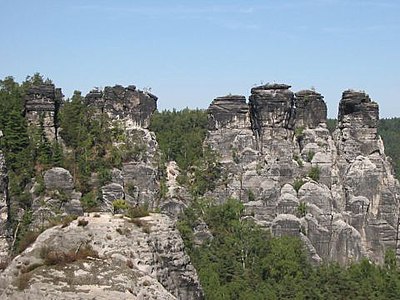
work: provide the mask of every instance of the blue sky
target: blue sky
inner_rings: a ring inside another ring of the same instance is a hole
[[[10,75],[21,81],[28,75],[38,72],[54,81],[68,98],[76,88],[86,94],[91,88],[117,84],[127,85],[134,84],[139,88],[150,88],[159,98],[158,105],[159,109],[207,107],[213,98],[230,93],[248,95],[253,85],[270,82],[289,83],[294,91],[313,87],[325,96],[330,117],[335,117],[342,91],[348,88],[365,91],[380,104],[381,117],[400,117],[400,0],[340,0],[234,1],[185,1],[71,0],[38,0],[34,1],[0,0],[0,25],[2,30],[0,49],[0,78]]]

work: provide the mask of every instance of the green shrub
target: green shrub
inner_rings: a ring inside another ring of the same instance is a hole
[[[144,204],[146,205],[142,205],[131,207],[129,207],[126,213],[126,216],[132,219],[148,216],[149,214],[148,205]]]
[[[308,150],[307,157],[307,161],[310,162],[311,162],[315,154],[315,152],[311,150],[309,152]]]
[[[302,186],[302,184],[303,186],[305,182],[301,179],[296,179],[293,184],[293,186],[297,193],[299,191]]]
[[[315,181],[318,181],[320,178],[320,168],[317,166],[314,167],[313,166],[308,174],[308,177]]]
[[[306,216],[307,212],[307,204],[304,202],[300,202],[297,208],[297,215],[299,218],[304,217]]]
[[[255,195],[252,190],[248,189],[247,191],[248,201],[255,201],[256,199]]]
[[[80,200],[84,210],[88,212],[93,211],[97,208],[98,204],[97,197],[97,193],[94,189],[93,191],[83,195]]]
[[[129,208],[129,207],[125,200],[121,199],[117,199],[112,202],[114,213],[118,213],[120,211],[124,211]]]
[[[295,132],[294,133],[297,140],[299,143],[304,137],[304,128],[305,130],[304,126],[299,127],[295,128]]]

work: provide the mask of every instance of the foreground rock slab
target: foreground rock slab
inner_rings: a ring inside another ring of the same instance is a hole
[[[60,225],[47,230],[38,237],[34,244],[13,260],[0,276],[0,299],[203,299],[203,294],[196,272],[184,250],[183,242],[172,220],[165,215],[157,214],[131,220],[125,217],[104,213],[93,213],[65,225]],[[68,258],[84,250],[86,254],[74,260]]]

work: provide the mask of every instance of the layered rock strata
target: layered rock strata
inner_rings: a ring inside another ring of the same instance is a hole
[[[332,137],[326,126],[327,109],[322,95],[312,90],[301,91],[295,94],[285,84],[268,84],[252,89],[247,108],[243,97],[222,97],[213,101],[208,111],[211,123],[205,145],[210,146],[222,156],[221,161],[227,177],[210,195],[222,202],[228,197],[235,197],[244,202],[248,213],[259,223],[268,228],[276,235],[289,234],[298,236],[304,241],[314,261],[334,260],[344,264],[367,257],[377,262],[382,262],[386,250],[397,246],[399,195],[399,183],[395,178],[390,164],[384,153],[383,145],[377,133],[378,105],[363,92],[345,91],[339,106],[338,126]]]
[[[156,109],[157,97],[153,94],[136,89],[136,86],[132,85],[125,87],[116,84],[114,87],[105,87],[103,91],[95,90],[91,91],[85,98],[85,100],[88,105],[92,105],[100,109],[102,113],[107,113],[112,120],[125,120],[138,127],[147,128],[149,125],[151,116]]]
[[[24,100],[25,102],[25,113],[29,123],[34,126],[39,127],[43,126],[46,135],[49,140],[54,140],[58,138],[58,128],[57,115],[62,102],[63,95],[60,88],[55,88],[55,85],[50,83],[43,83],[45,84],[33,85],[27,89]]]

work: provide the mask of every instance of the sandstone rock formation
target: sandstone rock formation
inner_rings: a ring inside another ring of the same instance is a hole
[[[93,214],[72,222],[67,226],[58,226],[47,230],[40,235],[34,244],[13,260],[0,276],[0,299],[152,299],[203,299],[203,293],[195,270],[183,249],[183,242],[172,221],[165,215],[156,214],[131,221],[125,218],[108,214],[91,213]],[[81,249],[88,249],[92,251],[85,250],[89,257],[71,259]],[[65,258],[67,252],[70,259]]]
[[[276,235],[288,234],[300,236],[314,261],[334,260],[344,264],[365,257],[377,262],[382,262],[386,249],[397,247],[399,207],[399,182],[394,178],[392,168],[384,152],[382,141],[377,134],[378,106],[364,92],[345,91],[339,106],[338,127],[332,136],[326,126],[327,108],[322,96],[317,92],[310,90],[301,91],[295,94],[285,84],[268,84],[251,89],[248,106],[242,96],[230,96],[217,98],[211,104],[208,111],[210,120],[209,133],[205,143],[219,153],[226,177],[223,183],[210,194],[221,202],[228,197],[236,197],[245,203],[247,212]]]
[[[81,192],[76,192],[72,176],[68,170],[59,167],[55,167],[45,172],[44,177],[43,188],[37,182],[32,186],[31,193],[33,198],[32,207],[32,221],[31,225],[32,229],[42,228],[48,225],[51,220],[62,215],[67,215],[80,216],[84,214],[80,200],[81,196]],[[38,194],[37,189],[44,191]]]
[[[123,199],[132,205],[145,205],[153,209],[158,206],[159,181],[158,170],[158,145],[154,133],[147,129],[150,123],[151,116],[156,109],[157,97],[148,92],[144,92],[136,89],[133,85],[126,87],[117,85],[113,87],[105,87],[103,91],[97,90],[93,90],[85,96],[85,100],[86,104],[97,109],[99,113],[106,113],[112,121],[111,126],[116,126],[123,130],[125,137],[125,142],[115,146],[125,146],[131,153],[132,159],[124,162],[121,170],[115,169],[119,176],[113,178],[112,183],[100,188],[103,194],[102,205],[103,211],[112,211],[112,200]]]
[[[120,85],[116,85],[113,87],[105,87],[104,91],[95,90],[86,95],[85,100],[88,105],[92,105],[100,109],[102,113],[106,113],[114,120],[129,120],[135,125],[139,127],[147,128],[152,114],[156,109],[157,97],[150,93],[137,90],[135,86],[131,85],[126,88]]]
[[[7,224],[9,207],[10,203],[9,202],[10,200],[8,196],[8,180],[7,169],[4,155],[0,148],[0,261],[8,255],[8,249],[9,247],[7,239]],[[0,129],[0,139],[2,138],[3,134]]]
[[[43,126],[46,135],[49,140],[53,140],[58,138],[58,132],[57,115],[62,102],[62,94],[61,89],[55,88],[54,84],[48,83],[43,83],[45,84],[34,85],[28,88],[25,95],[25,111],[27,119],[30,124],[38,127]]]

